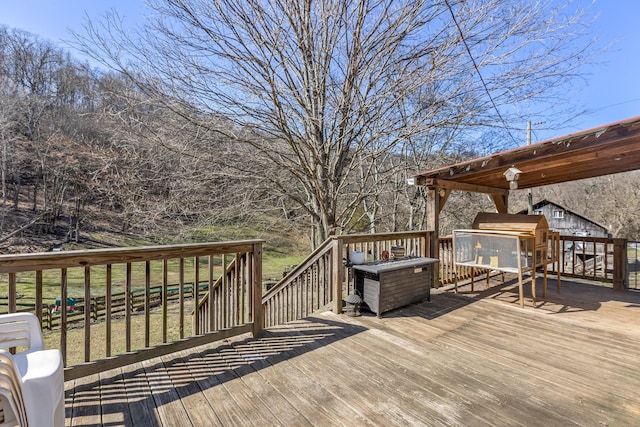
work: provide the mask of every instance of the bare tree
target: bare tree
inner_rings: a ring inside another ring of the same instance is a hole
[[[1,162],[0,167],[2,195],[2,205],[5,206],[7,202],[7,184],[9,173],[9,152],[15,141],[15,129],[17,121],[17,111],[15,99],[9,95],[5,94],[5,90],[0,90],[0,136]]]
[[[103,23],[87,23],[85,36],[77,35],[77,47],[131,78],[148,95],[162,101],[179,116],[203,128],[215,130],[236,143],[234,151],[248,161],[236,173],[261,194],[296,205],[310,216],[316,244],[331,234],[342,231],[366,199],[371,209],[377,203],[371,195],[383,190],[376,164],[388,153],[400,153],[403,142],[426,146],[429,152],[445,151],[448,141],[430,138],[432,129],[479,132],[478,127],[508,127],[509,120],[520,119],[516,105],[529,101],[558,101],[558,89],[578,75],[577,67],[587,58],[588,41],[581,37],[587,28],[582,12],[556,6],[557,1],[483,0],[447,1],[393,0],[245,0],[151,0],[157,19],[135,33],[124,30],[116,13]],[[234,127],[222,128],[212,118],[222,117]]]

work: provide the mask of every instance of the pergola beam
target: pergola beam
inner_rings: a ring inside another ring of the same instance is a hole
[[[428,256],[432,258],[439,258],[439,247],[438,243],[439,233],[439,220],[440,214],[451,192],[455,190],[459,191],[474,192],[488,194],[492,197],[498,212],[503,213],[508,213],[508,200],[509,190],[498,188],[457,182],[439,179],[419,179],[416,184],[427,187],[427,214],[426,218],[427,228],[435,231],[431,236]],[[434,286],[440,283],[434,279]]]
[[[451,190],[471,192],[482,193],[503,197],[509,195],[509,190],[505,189],[480,185],[439,179],[417,179],[417,185],[422,185],[427,187],[440,188],[451,191]]]
[[[500,213],[508,213],[508,194],[503,196],[497,195],[492,195],[492,198],[496,207],[497,212]]]
[[[432,234],[429,256],[438,259],[439,216],[451,192],[460,191],[488,194],[492,199],[499,213],[508,213],[508,197],[512,183],[505,178],[505,171],[514,166],[522,172],[517,179],[517,188],[524,189],[607,175],[640,169],[640,116],[553,139],[454,164],[414,175],[408,181],[410,185],[419,185],[427,188],[427,228],[436,232]],[[619,279],[614,279],[614,288],[622,288],[628,267],[624,262],[619,269],[622,274]]]

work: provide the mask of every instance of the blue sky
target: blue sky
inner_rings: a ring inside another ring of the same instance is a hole
[[[593,29],[593,35],[599,38],[602,43],[612,43],[612,47],[600,60],[603,64],[588,70],[585,78],[587,83],[583,90],[571,94],[578,103],[586,107],[590,111],[574,122],[572,126],[558,131],[545,132],[533,126],[533,142],[556,136],[572,133],[640,115],[640,84],[637,71],[640,67],[640,0],[598,0],[592,8],[600,15]],[[125,18],[125,23],[133,24],[142,20],[148,12],[143,0],[0,0],[0,24],[15,28],[20,28],[56,42],[70,38],[69,28],[81,33],[85,14],[93,20],[98,20],[109,10],[116,9],[121,16]],[[590,0],[579,0],[585,4]]]

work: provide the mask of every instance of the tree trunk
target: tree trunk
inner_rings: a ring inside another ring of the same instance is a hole
[[[14,186],[14,198],[13,202],[14,208],[18,209],[19,203],[20,182],[20,177],[19,173],[16,172],[14,176],[15,181]]]
[[[1,175],[2,183],[2,200],[3,206],[6,206],[7,200],[7,188],[6,184],[7,170],[7,142],[5,137],[3,134],[2,139],[2,164],[1,169],[2,177]]]

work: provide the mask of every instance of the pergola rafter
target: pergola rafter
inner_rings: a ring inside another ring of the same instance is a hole
[[[517,180],[517,188],[524,189],[608,175],[640,169],[640,116],[572,134],[462,162],[444,167],[416,174],[412,178],[414,185],[426,186],[428,195],[427,216],[427,229],[435,230],[429,256],[437,258],[439,219],[440,213],[451,191],[462,191],[483,193],[491,196],[498,212],[508,213],[508,197],[511,183],[504,176],[508,168],[515,167],[521,172]]]

